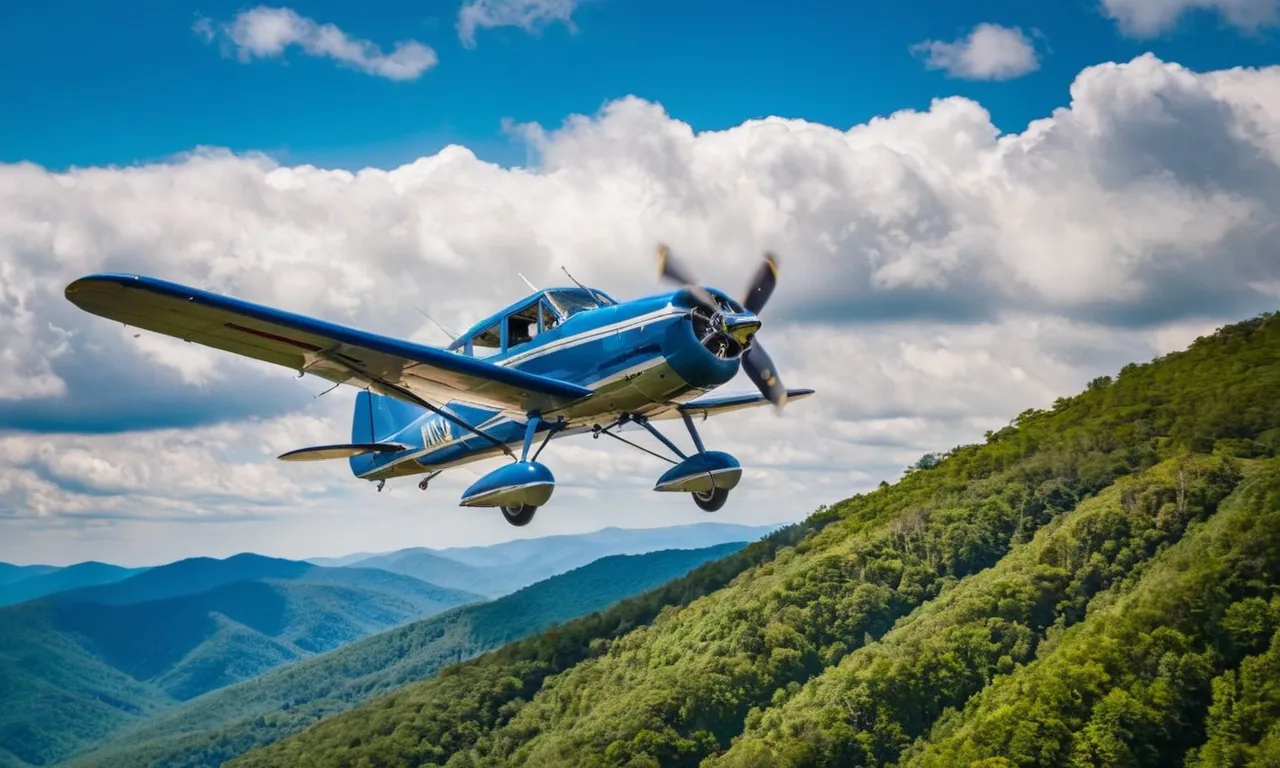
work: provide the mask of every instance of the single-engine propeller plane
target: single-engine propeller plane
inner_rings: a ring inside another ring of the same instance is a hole
[[[777,286],[778,260],[767,253],[740,301],[717,289],[701,286],[664,245],[659,247],[660,276],[681,286],[673,291],[622,302],[572,279],[574,287],[539,290],[483,320],[443,348],[404,341],[148,277],[120,274],[96,274],[77,279],[66,288],[66,298],[83,310],[131,326],[179,338],[360,388],[355,400],[350,443],[296,449],[278,457],[287,461],[347,458],[354,476],[383,485],[388,479],[422,474],[421,489],[443,470],[505,453],[513,461],[486,474],[462,494],[462,507],[498,507],[511,525],[525,526],[553,494],[555,477],[538,459],[550,439],[585,433],[612,437],[673,464],[655,483],[654,491],[690,493],[699,508],[718,511],[742,476],[740,463],[726,452],[705,450],[693,419],[768,404],[780,410],[788,401],[814,394],[812,389],[786,389],[758,338],[759,314]],[[651,422],[682,418],[696,450],[685,454]],[[617,432],[633,425],[648,431],[676,455],[674,460],[629,441]],[[742,368],[760,392],[741,394],[710,393],[731,380]]]

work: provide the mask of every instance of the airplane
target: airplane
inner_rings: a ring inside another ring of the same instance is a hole
[[[422,474],[420,489],[445,470],[503,454],[513,460],[481,477],[461,495],[460,507],[498,507],[509,524],[524,527],[553,495],[555,476],[538,458],[550,440],[580,434],[611,437],[672,464],[653,486],[655,491],[689,493],[700,510],[720,510],[743,475],[740,463],[730,453],[706,450],[693,420],[772,403],[779,414],[788,401],[811,396],[814,389],[786,389],[756,334],[762,325],[759,315],[778,283],[778,257],[766,252],[741,301],[718,289],[699,285],[666,245],[659,245],[660,278],[679,285],[675,290],[622,302],[569,276],[574,286],[537,290],[482,320],[442,348],[397,339],[150,277],[114,273],[92,274],[71,282],[64,296],[82,310],[130,326],[163,334],[359,388],[353,408],[350,442],[295,449],[277,457],[285,461],[347,459],[353,476],[384,486],[387,480]],[[655,421],[682,419],[696,450],[686,453],[654,426]],[[634,426],[648,431],[677,457],[672,459],[617,434]],[[721,394],[711,392],[730,381],[742,369],[759,393]]]

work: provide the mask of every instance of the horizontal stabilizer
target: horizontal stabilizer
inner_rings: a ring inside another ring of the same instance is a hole
[[[345,458],[370,453],[393,453],[406,450],[407,446],[394,443],[352,443],[310,447],[293,450],[280,455],[278,459],[284,461],[314,461]]]

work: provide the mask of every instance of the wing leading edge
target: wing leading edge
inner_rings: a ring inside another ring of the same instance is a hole
[[[376,334],[157,279],[133,275],[103,274],[81,277],[66,287],[66,298],[84,311],[129,325],[315,375],[339,383],[366,387],[408,402],[458,399],[510,411],[550,410],[593,394],[592,390],[574,384],[505,367],[460,354]]]

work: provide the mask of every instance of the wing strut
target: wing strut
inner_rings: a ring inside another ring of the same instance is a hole
[[[610,430],[630,422],[638,423],[652,433],[658,436],[666,445],[683,458],[685,458],[673,444],[655,431],[645,420],[634,419],[629,413],[624,413],[612,423],[602,428],[596,424],[592,431],[593,439],[597,439],[601,434],[606,435],[648,454],[674,465],[676,461],[624,438]]]

